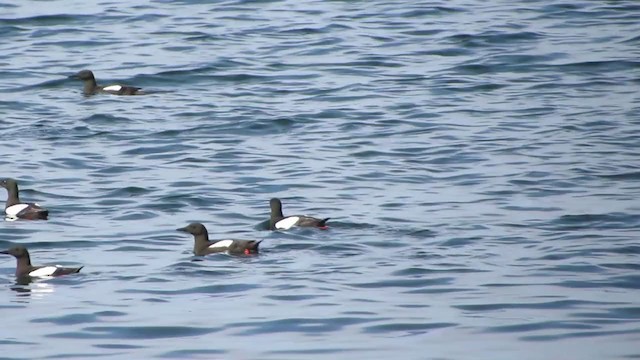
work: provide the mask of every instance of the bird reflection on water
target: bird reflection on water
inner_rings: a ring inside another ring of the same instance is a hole
[[[55,290],[55,285],[45,282],[46,279],[36,279],[29,277],[20,277],[22,278],[17,278],[15,284],[9,288],[19,294],[16,295],[23,298],[26,297],[43,298],[49,294],[52,294]]]

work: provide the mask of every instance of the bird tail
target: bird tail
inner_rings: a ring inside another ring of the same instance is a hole
[[[258,250],[259,244],[264,240],[260,240],[258,241],[251,241],[248,245],[243,251],[245,255],[255,254],[259,252],[259,248]]]
[[[325,227],[327,226],[326,223],[330,218],[326,218],[322,220],[318,223],[318,227]]]
[[[258,241],[254,241],[251,247],[251,250],[256,250],[257,252],[259,245],[263,240],[260,240]]]

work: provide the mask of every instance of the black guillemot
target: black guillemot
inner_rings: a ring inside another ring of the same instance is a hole
[[[94,75],[91,70],[83,70],[69,77],[84,81],[83,94],[87,96],[99,93],[107,93],[115,95],[144,95],[145,93],[138,87],[119,85],[117,84],[105,86],[101,86],[97,85]]]
[[[33,266],[31,263],[29,253],[25,247],[21,246],[17,246],[4,251],[0,251],[0,254],[5,254],[14,256],[17,261],[17,265],[15,273],[16,277],[55,277],[79,272],[84,266],[76,267],[64,267],[57,265]]]
[[[9,219],[15,219],[17,218],[33,220],[38,219],[46,220],[48,217],[48,210],[36,203],[21,203],[19,197],[19,192],[17,182],[13,179],[4,179],[0,181],[0,187],[4,187],[7,191],[7,198],[5,208],[5,213]]]
[[[205,226],[200,223],[192,223],[185,227],[176,229],[178,231],[189,233],[194,236],[194,244],[193,253],[198,256],[201,256],[214,253],[227,252],[230,254],[247,254],[258,253],[258,248],[261,241],[249,240],[226,239],[213,241],[209,241],[208,232]]]
[[[325,224],[330,218],[321,219],[303,215],[284,216],[282,210],[282,204],[279,198],[272,198],[270,201],[270,205],[271,211],[269,225],[269,230],[286,230],[296,226],[299,227],[313,227],[322,229],[326,229],[329,227]]]

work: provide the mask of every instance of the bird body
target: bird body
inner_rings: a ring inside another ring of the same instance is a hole
[[[115,95],[141,95],[146,94],[138,87],[128,86],[115,84],[106,86],[101,86],[97,84],[94,74],[89,70],[83,70],[69,77],[84,81],[83,94],[87,96],[93,95],[99,93],[107,93]]]
[[[33,220],[38,219],[46,220],[48,217],[48,210],[36,203],[22,203],[19,198],[19,192],[16,180],[12,179],[4,179],[0,181],[0,187],[4,187],[7,191],[7,198],[5,206],[5,214],[10,219],[19,219],[17,218]]]
[[[321,219],[309,216],[303,215],[284,216],[282,210],[282,204],[280,199],[276,198],[272,198],[270,201],[270,207],[271,209],[269,225],[270,230],[287,230],[293,227],[313,227],[322,229],[326,229],[329,227],[325,224],[330,218]]]
[[[30,256],[28,250],[22,246],[17,246],[4,251],[0,251],[0,254],[5,254],[14,256],[17,261],[16,271],[15,273],[16,277],[55,277],[79,272],[84,266],[76,267],[64,267],[56,265],[35,266],[31,264]]]
[[[214,241],[209,241],[208,232],[205,226],[200,223],[192,223],[187,226],[182,228],[178,228],[177,231],[189,233],[194,236],[194,244],[193,253],[198,256],[208,255],[213,253],[226,252],[230,254],[247,254],[258,253],[258,248],[261,241],[249,240],[225,239]]]

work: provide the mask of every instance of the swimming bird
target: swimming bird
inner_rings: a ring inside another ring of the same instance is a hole
[[[5,208],[5,212],[8,218],[19,218],[32,220],[39,219],[46,220],[48,217],[48,210],[36,203],[21,203],[19,197],[19,192],[16,180],[10,178],[6,179],[0,180],[0,187],[6,188],[8,193]]]
[[[326,229],[329,227],[325,224],[330,218],[321,219],[303,215],[284,216],[282,210],[282,204],[280,199],[276,198],[272,198],[270,201],[270,205],[271,211],[269,225],[270,230],[286,230],[295,226],[302,227],[314,227],[322,229]]]
[[[79,272],[84,266],[76,267],[64,267],[57,265],[35,266],[31,264],[29,253],[25,247],[21,246],[17,246],[4,251],[0,251],[0,254],[5,254],[14,256],[17,260],[17,265],[15,273],[16,277],[23,277],[27,276],[32,277],[55,277]]]
[[[117,95],[144,95],[145,93],[138,87],[119,85],[117,84],[105,86],[101,86],[97,85],[94,75],[91,70],[83,70],[68,77],[82,80],[84,83],[83,94],[88,96],[89,95],[93,95],[97,93],[107,93]]]
[[[209,241],[208,232],[205,226],[200,223],[192,223],[185,227],[176,229],[178,231],[189,233],[194,236],[194,244],[193,253],[198,256],[201,256],[214,253],[227,252],[230,254],[247,254],[258,253],[258,248],[261,241],[249,240],[226,239],[213,241]]]

